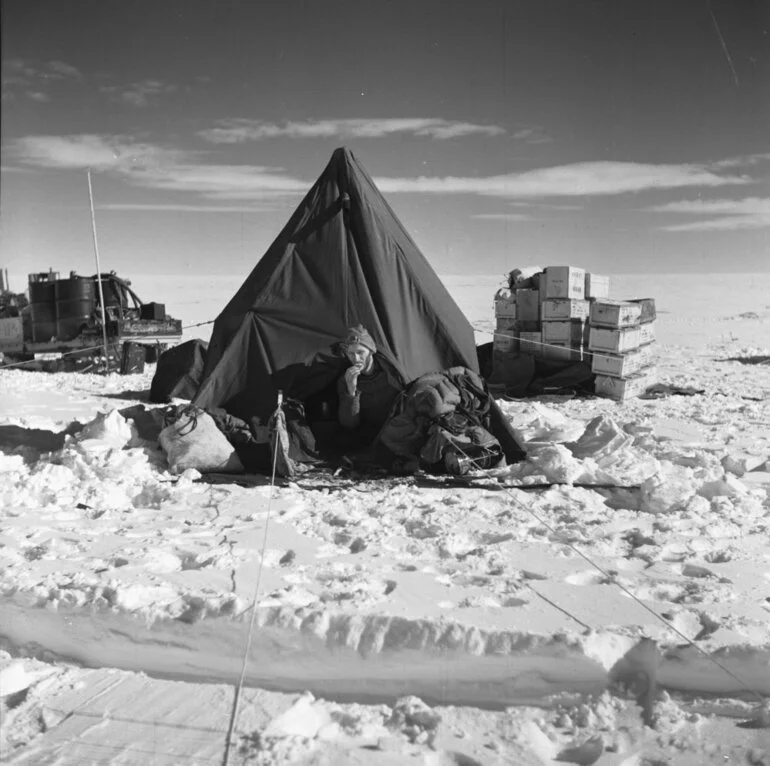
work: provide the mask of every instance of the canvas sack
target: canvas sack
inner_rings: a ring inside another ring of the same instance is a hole
[[[170,473],[180,474],[189,469],[196,469],[202,473],[211,472],[235,473],[244,471],[243,466],[234,448],[217,426],[213,418],[201,408],[185,407],[174,420],[161,431],[159,441],[167,456]]]

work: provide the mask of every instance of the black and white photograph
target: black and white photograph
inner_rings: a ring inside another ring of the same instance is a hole
[[[706,766],[770,766],[770,1],[743,0],[6,0],[0,7],[2,68],[0,148],[0,762],[33,766]]]

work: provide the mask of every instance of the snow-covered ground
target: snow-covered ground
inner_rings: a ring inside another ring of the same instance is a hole
[[[770,729],[741,726],[770,685],[770,364],[770,300],[769,275],[613,277],[612,297],[655,297],[658,306],[656,361],[659,381],[703,393],[626,401],[548,398],[500,402],[528,450],[529,460],[470,487],[409,479],[384,481],[308,480],[272,488],[263,478],[246,485],[201,482],[195,472],[172,477],[156,442],[143,440],[118,410],[145,403],[153,369],[130,377],[0,371],[0,611],[1,758],[13,763],[221,763],[234,689],[241,672],[255,591],[258,601],[231,763],[294,764],[539,764],[560,761],[609,763],[766,763],[770,757]],[[243,277],[195,278],[154,279],[153,295],[136,278],[133,285],[145,299],[166,300],[168,311],[190,325],[214,318]],[[635,692],[611,681],[623,656],[645,638],[657,640],[659,694],[652,699],[654,728],[644,727]],[[492,326],[491,299],[498,277],[447,277],[447,286],[485,341]],[[208,337],[210,324],[188,330],[188,336]]]

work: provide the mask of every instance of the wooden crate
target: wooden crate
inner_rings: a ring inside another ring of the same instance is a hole
[[[587,319],[589,315],[590,305],[589,301],[576,299],[555,299],[547,298],[542,303],[542,320],[553,320]]]
[[[626,378],[601,375],[597,375],[595,379],[595,394],[619,401],[625,401],[640,395],[656,382],[656,378],[653,367],[646,369]]]
[[[595,352],[592,358],[592,371],[598,375],[625,378],[638,372],[650,364],[650,355],[647,346],[639,349],[622,354],[614,354]]]
[[[569,266],[553,266],[545,268],[545,293],[543,298],[558,298],[585,299],[585,269]]]
[[[642,309],[639,304],[628,301],[623,301],[608,299],[599,299],[591,303],[589,320],[592,326],[597,326],[614,328],[634,326],[640,323]]]
[[[640,327],[608,328],[590,326],[588,348],[592,351],[603,351],[618,354],[633,350],[642,345],[642,337]]]
[[[594,274],[586,272],[585,279],[585,299],[600,299],[609,297],[609,276]]]

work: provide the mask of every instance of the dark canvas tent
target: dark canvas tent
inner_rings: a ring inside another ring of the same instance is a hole
[[[332,355],[322,353],[345,335],[346,328],[361,322],[369,331],[395,376],[405,385],[423,374],[458,365],[479,371],[472,327],[357,159],[348,149],[336,149],[329,163],[276,239],[215,321],[207,355],[204,378],[193,403],[206,408],[221,407],[242,418],[268,415],[274,410],[278,388],[288,396],[303,399],[336,378],[342,359],[331,365]]]

